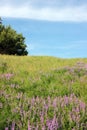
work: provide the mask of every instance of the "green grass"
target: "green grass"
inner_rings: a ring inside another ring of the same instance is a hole
[[[1,83],[0,81],[1,86],[6,85],[6,86],[10,86],[12,84],[18,85],[20,87],[15,91],[21,91],[25,93],[27,93],[28,96],[46,96],[51,95],[49,96],[67,95],[73,92],[85,101],[87,101],[87,73],[86,71],[87,67],[84,71],[84,69],[79,70],[79,65],[80,67],[82,66],[77,64],[81,64],[85,65],[87,63],[87,59],[86,58],[82,59],[81,58],[75,59],[64,59],[52,57],[42,56],[18,56],[12,56],[0,55],[0,73],[2,74],[11,73],[14,75],[9,81],[4,79],[1,79]],[[71,70],[75,72],[69,72],[72,71],[67,69],[71,67],[73,69],[74,66],[75,70]]]
[[[5,127],[5,123],[7,124],[7,122],[11,122],[11,119],[14,119],[14,117],[10,116],[10,121],[7,121],[10,111],[10,106],[12,107],[17,105],[17,101],[14,102],[14,105],[11,100],[13,94],[13,97],[17,96],[18,93],[22,93],[28,97],[32,98],[33,97],[40,97],[47,98],[49,95],[52,99],[53,98],[60,96],[62,97],[66,95],[69,96],[73,93],[75,94],[75,96],[87,104],[87,60],[86,58],[68,59],[63,59],[54,57],[42,56],[16,56],[0,55],[0,91],[1,97],[0,102],[3,104],[8,104],[2,109],[4,110],[0,109],[1,113],[0,122],[0,126],[3,126],[3,122]],[[16,116],[15,119],[16,119],[20,118]],[[4,127],[2,127],[3,130],[5,129],[3,129]],[[10,104],[8,103],[11,102]],[[4,94],[4,98],[3,96]],[[7,94],[7,98],[6,96]]]

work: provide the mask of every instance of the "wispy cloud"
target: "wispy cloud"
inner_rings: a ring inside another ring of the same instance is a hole
[[[8,1],[7,3],[6,0],[4,0],[5,1],[4,5],[2,1],[3,0],[1,0],[2,4],[0,4],[0,16],[3,17],[9,17],[24,18],[40,20],[57,21],[68,21],[79,22],[83,22],[83,21],[87,22],[87,4],[77,5],[76,3],[76,5],[71,1],[73,0],[70,0],[69,5],[68,2],[65,2],[65,0],[62,0],[60,3],[60,0],[54,0],[54,2],[47,0],[47,3],[46,1],[44,2],[40,2],[40,0],[33,0],[29,2],[27,0],[24,4],[24,0],[20,1],[20,4],[17,5],[17,0],[14,5],[11,0],[7,0]],[[63,5],[63,3],[67,3],[68,4]]]
[[[28,50],[36,50],[37,47],[39,50],[59,50],[63,51],[76,50],[85,50],[87,47],[87,41],[83,40],[84,41],[74,41],[68,42],[66,45],[65,42],[63,46],[63,44],[61,45],[55,43],[53,47],[53,45],[46,44],[45,46],[44,44],[32,43],[27,46]]]
[[[83,49],[87,48],[87,41],[85,40],[81,40],[79,41],[74,41],[68,42],[68,43],[61,46],[61,45],[53,48],[56,48],[54,49],[67,50],[85,50]]]

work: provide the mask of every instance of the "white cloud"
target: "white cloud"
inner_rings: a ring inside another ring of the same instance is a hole
[[[50,6],[40,7],[42,8],[35,7],[30,4],[24,5],[21,4],[20,6],[15,6],[17,5],[13,6],[12,4],[6,4],[8,5],[4,5],[0,6],[0,16],[3,17],[8,17],[23,18],[33,19],[40,20],[56,21],[64,21],[79,22],[85,22],[83,21],[87,22],[87,5],[73,6],[65,6],[59,7],[59,6],[55,8]]]
[[[69,42],[66,44],[58,46],[54,46],[53,48],[55,49],[66,50],[81,50],[82,48],[82,50],[86,48],[87,48],[87,41],[83,40],[79,40],[81,41],[73,41]]]
[[[85,50],[87,47],[87,41],[83,40],[84,41],[71,41],[66,44],[65,43],[61,45],[60,45],[56,43],[55,42],[54,47],[51,43],[51,45],[47,44],[46,45],[37,43],[32,43],[27,46],[27,49],[30,50],[36,50],[37,47],[39,50],[59,50],[63,51],[74,50]]]

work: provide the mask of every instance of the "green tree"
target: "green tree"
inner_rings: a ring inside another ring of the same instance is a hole
[[[4,27],[6,26],[2,25],[2,21],[1,23],[0,21],[0,53],[2,54],[17,55],[27,55],[28,53],[26,49],[27,46],[26,45],[24,42],[25,42],[25,36],[24,38],[22,34],[18,34],[15,30],[11,28],[11,26]],[[1,21],[1,18],[0,20]]]
[[[2,20],[0,16],[0,24],[2,24]]]

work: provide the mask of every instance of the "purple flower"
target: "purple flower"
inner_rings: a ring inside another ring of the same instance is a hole
[[[56,97],[53,101],[53,107],[56,108],[57,106],[57,99]]]
[[[54,118],[50,120],[49,121],[48,119],[46,124],[48,128],[48,130],[56,130],[60,127],[58,127],[58,122],[56,116],[54,116]]]
[[[45,126],[42,126],[42,130],[46,130]]]
[[[81,112],[80,111],[78,107],[77,107],[75,111],[77,113]]]
[[[41,114],[40,119],[41,123],[44,123],[44,116],[45,115]]]
[[[28,120],[28,130],[31,130],[30,122]]]
[[[69,102],[69,99],[66,95],[64,98],[64,102],[66,106]]]
[[[12,127],[11,130],[15,130],[16,129]]]
[[[9,80],[14,76],[13,74],[9,73],[5,74],[2,74],[1,77],[6,79]]]
[[[8,130],[8,127],[6,127],[5,130]]]
[[[12,122],[12,126],[11,130],[15,130],[15,122]]]
[[[80,102],[80,109],[85,110],[86,106],[86,104],[82,102]]]

